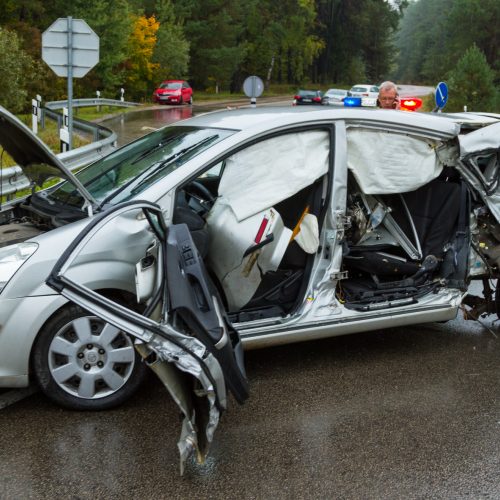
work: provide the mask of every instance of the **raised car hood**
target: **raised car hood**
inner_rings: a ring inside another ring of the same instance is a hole
[[[61,178],[69,181],[76,187],[83,197],[91,205],[95,204],[95,200],[82,184],[46,145],[25,125],[16,117],[0,105],[0,144],[23,171],[24,175],[34,184],[40,186],[50,178]]]

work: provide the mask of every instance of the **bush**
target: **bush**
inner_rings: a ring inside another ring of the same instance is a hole
[[[28,78],[33,71],[33,59],[21,48],[19,40],[15,33],[0,27],[0,104],[11,111],[15,113],[27,108],[28,104],[26,87]]]

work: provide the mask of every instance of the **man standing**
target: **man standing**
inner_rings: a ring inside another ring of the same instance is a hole
[[[396,84],[390,81],[386,81],[381,84],[379,88],[379,93],[377,101],[377,106],[382,109],[399,109],[398,90]]]

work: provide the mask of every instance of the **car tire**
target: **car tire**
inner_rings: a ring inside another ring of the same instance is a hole
[[[188,102],[189,105],[193,105],[193,96],[191,95]]]
[[[33,354],[33,364],[35,376],[39,386],[45,395],[61,406],[76,410],[106,410],[122,404],[136,392],[148,373],[148,368],[133,346],[133,342],[129,336],[75,305],[68,305],[57,312],[42,328],[35,343]]]

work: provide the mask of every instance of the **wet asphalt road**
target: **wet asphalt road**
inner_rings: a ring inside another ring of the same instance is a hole
[[[100,413],[73,412],[57,408],[38,392],[0,411],[0,499],[180,498],[199,499],[259,498],[410,499],[437,498],[500,499],[500,327],[493,325],[493,333],[474,322],[457,320],[446,323],[408,327],[247,352],[246,363],[252,396],[243,407],[231,399],[229,411],[224,413],[206,464],[189,463],[184,476],[180,478],[176,443],[181,427],[177,408],[154,376],[133,400],[116,410]],[[154,113],[155,122],[143,116],[132,124],[124,114],[123,129],[132,135],[125,142],[142,133],[142,127],[163,125],[172,116],[163,109]]]
[[[477,323],[458,321],[382,331],[247,352],[246,365],[251,387],[250,400],[242,407],[231,399],[229,411],[223,415],[210,455],[205,465],[189,464],[183,477],[179,476],[176,442],[180,428],[179,414],[162,387],[153,377],[136,398],[117,410],[100,413],[70,412],[54,406],[39,393],[0,411],[0,499],[36,498],[274,498],[477,498],[500,499],[500,339]]]

